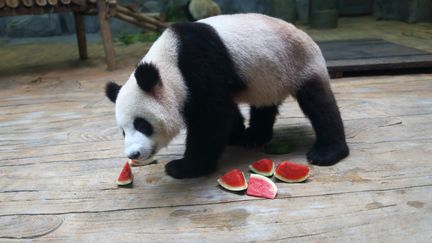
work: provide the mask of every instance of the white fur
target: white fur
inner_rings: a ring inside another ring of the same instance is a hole
[[[222,15],[198,21],[211,25],[217,32],[227,47],[240,74],[247,83],[248,89],[235,97],[236,101],[259,107],[280,104],[289,95],[294,95],[296,91],[302,82],[313,75],[324,75],[326,80],[327,71],[326,65],[319,48],[307,34],[288,23],[282,20],[258,14],[238,14],[234,15]]]
[[[218,15],[221,13],[219,5],[214,2],[215,1],[209,0],[191,0],[190,4],[189,5],[189,11],[194,19],[201,19],[206,18],[212,16]]]
[[[167,30],[162,35],[154,44],[141,62],[150,63],[154,64],[158,68],[163,83],[163,87],[160,91],[159,100],[140,89],[136,81],[134,74],[131,74],[128,80],[119,92],[116,103],[116,116],[117,124],[125,131],[125,152],[127,156],[135,152],[140,152],[140,160],[147,159],[153,149],[157,151],[166,146],[170,141],[184,126],[183,120],[180,111],[187,95],[187,91],[180,71],[177,67],[177,41],[174,34],[171,30]],[[154,128],[154,133],[150,138],[135,130],[133,124],[135,117],[141,117],[146,119]]]

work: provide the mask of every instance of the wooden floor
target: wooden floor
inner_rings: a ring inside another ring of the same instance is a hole
[[[96,69],[80,69],[69,71],[49,72],[36,77],[32,74],[0,78],[0,242],[28,239],[67,241],[100,241],[123,242],[136,241],[191,242],[205,241],[222,242],[275,241],[332,242],[432,242],[432,74],[417,75],[347,78],[335,80],[332,84],[344,119],[351,156],[333,167],[312,167],[312,176],[306,183],[294,184],[277,183],[279,192],[275,200],[265,200],[227,192],[217,187],[216,178],[231,167],[246,170],[249,163],[266,156],[259,149],[253,150],[230,148],[226,151],[219,170],[210,176],[188,180],[176,180],[166,176],[163,169],[165,161],[182,156],[184,133],[158,155],[162,163],[145,167],[134,168],[135,180],[133,188],[118,188],[114,182],[124,162],[122,137],[115,125],[113,105],[103,96],[103,86],[108,79],[122,82],[129,74],[129,70],[120,70],[110,73]],[[293,100],[289,99],[282,106],[275,130],[276,137],[287,139],[295,149],[293,153],[270,157],[276,161],[287,160],[305,163],[305,153],[313,140],[311,127]]]

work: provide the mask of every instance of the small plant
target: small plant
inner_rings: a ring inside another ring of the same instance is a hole
[[[160,33],[156,33],[150,32],[152,33],[136,33],[132,34],[128,33],[123,33],[118,36],[116,40],[116,41],[121,43],[125,45],[129,45],[134,44],[140,42],[144,43],[147,42],[154,42],[160,35]]]

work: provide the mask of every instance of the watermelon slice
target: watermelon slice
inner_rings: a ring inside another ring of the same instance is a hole
[[[276,178],[282,181],[287,182],[302,182],[306,180],[309,176],[309,172],[310,170],[308,166],[297,164],[292,162],[284,161],[279,164],[275,170],[274,174]]]
[[[246,194],[252,196],[266,198],[270,199],[274,199],[277,193],[277,188],[273,181],[270,179],[264,176],[256,174],[251,174],[249,181],[249,184],[247,189]]]
[[[268,159],[262,159],[258,161],[253,163],[252,165],[249,165],[250,170],[254,172],[255,173],[265,176],[272,176],[274,172],[275,167],[275,163],[272,160]]]
[[[240,191],[245,190],[248,186],[246,179],[243,173],[243,172],[238,169],[233,169],[222,176],[217,180],[220,185],[224,188],[231,191]]]
[[[126,162],[117,180],[116,179],[116,184],[120,186],[125,186],[131,184],[133,181],[133,176],[131,168],[129,164],[129,162]]]

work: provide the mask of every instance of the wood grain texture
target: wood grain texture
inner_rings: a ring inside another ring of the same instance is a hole
[[[123,83],[131,71],[125,68],[110,72],[95,68],[64,71],[56,71],[35,75],[22,75],[0,78],[0,241],[23,239],[66,241],[105,241],[126,242],[139,240],[164,242],[231,241],[263,241],[336,242],[359,241],[397,242],[404,241],[428,242],[432,237],[430,226],[432,219],[432,166],[430,159],[432,148],[432,74],[416,75],[346,78],[333,81],[332,85],[345,123],[348,142],[351,149],[351,156],[333,167],[312,167],[312,176],[306,183],[292,184],[277,182],[279,192],[275,200],[264,200],[227,192],[217,187],[216,178],[231,168],[239,168],[246,172],[249,164],[262,157],[269,157],[277,161],[288,160],[306,164],[305,153],[313,142],[312,128],[302,114],[294,100],[290,98],[282,105],[275,129],[275,138],[285,140],[293,146],[293,152],[285,155],[270,156],[263,153],[261,149],[228,148],[216,173],[205,177],[187,180],[175,180],[164,175],[164,164],[169,160],[180,157],[184,150],[185,132],[181,133],[170,145],[157,155],[161,163],[144,167],[134,167],[134,184],[132,188],[119,188],[114,184],[124,162],[122,137],[115,124],[113,106],[103,95],[103,86],[108,79]],[[247,114],[249,108],[242,106],[242,113]]]

